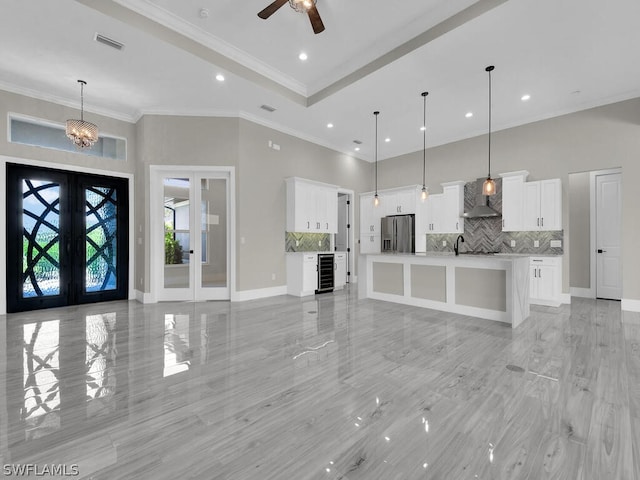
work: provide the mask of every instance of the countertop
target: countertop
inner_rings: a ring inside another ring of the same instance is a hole
[[[541,254],[495,253],[494,254],[490,253],[483,254],[477,253],[468,253],[462,252],[457,256],[460,258],[500,258],[502,259],[530,257],[560,257],[563,255]],[[431,257],[435,258],[444,257],[456,257],[453,251],[448,252],[430,252],[408,253],[376,253],[364,254],[367,255],[394,256],[405,256],[421,258],[427,258]]]

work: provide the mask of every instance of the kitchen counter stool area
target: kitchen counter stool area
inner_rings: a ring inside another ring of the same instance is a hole
[[[491,256],[466,256],[417,254],[413,255],[400,255],[370,254],[360,256],[358,292],[360,298],[369,298],[467,315],[506,323],[515,328],[530,316],[529,297],[529,257],[501,255]]]

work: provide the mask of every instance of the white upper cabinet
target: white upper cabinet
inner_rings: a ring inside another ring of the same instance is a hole
[[[419,198],[419,194],[416,187],[409,187],[402,189],[396,189],[379,193],[381,202],[380,203],[383,212],[382,216],[386,216],[408,214],[416,214],[417,204]]]
[[[441,208],[442,215],[441,222],[440,233],[464,233],[464,219],[462,218],[464,207],[464,182],[451,182],[443,184],[443,202]]]
[[[382,202],[377,206],[374,206],[374,193],[366,193],[360,195],[360,236],[378,234],[380,234],[381,222],[381,218],[386,215],[383,211]]]
[[[462,216],[464,208],[464,182],[450,182],[442,184],[443,188],[443,194],[433,194],[429,195],[426,201],[422,203],[420,207],[420,214],[423,218],[424,232],[419,233],[435,234],[436,233],[464,233],[464,220]]]
[[[337,187],[294,177],[286,179],[287,201],[286,232],[331,233],[337,233]]]
[[[562,188],[560,179],[550,179],[541,181],[529,182],[524,183],[524,201],[523,230],[562,230]]]
[[[524,171],[520,172],[515,172],[507,174],[502,174],[502,231],[520,231],[524,230],[523,224],[524,210],[524,186],[528,172]]]
[[[560,178],[529,182],[525,181],[529,172],[521,171],[502,174],[502,221],[503,231],[527,231],[552,230],[556,231],[562,229],[562,187]]]

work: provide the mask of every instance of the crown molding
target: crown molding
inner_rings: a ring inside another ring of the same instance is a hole
[[[308,89],[306,85],[290,76],[270,66],[257,58],[202,29],[198,28],[175,14],[154,4],[148,0],[111,0],[124,7],[146,17],[159,24],[171,29],[192,40],[197,42],[237,63],[258,73],[304,97],[308,97]]]
[[[31,89],[0,81],[0,89],[12,93],[64,106],[73,108],[79,111],[79,100],[72,101],[67,98]],[[85,102],[83,111],[129,123],[136,123],[138,116],[132,115],[109,109],[101,108],[93,106]]]

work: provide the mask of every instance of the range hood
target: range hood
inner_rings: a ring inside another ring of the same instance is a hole
[[[486,177],[476,179],[476,190],[475,205],[472,210],[463,214],[463,217],[468,218],[477,218],[500,217],[501,214],[489,206],[489,196],[482,195],[482,187]]]

